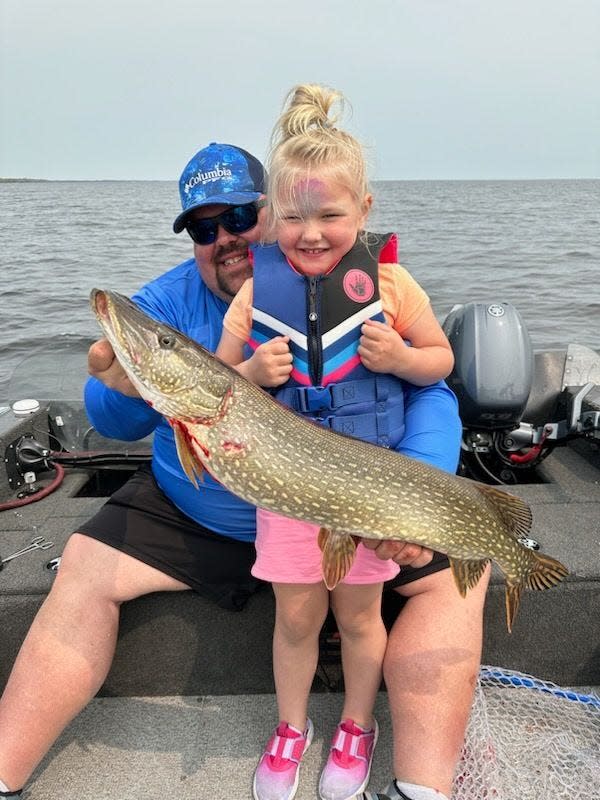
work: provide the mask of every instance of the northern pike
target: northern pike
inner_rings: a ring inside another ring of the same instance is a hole
[[[447,554],[458,590],[462,596],[477,583],[492,559],[503,573],[506,584],[507,629],[511,631],[523,588],[546,589],[560,582],[569,572],[558,560],[535,552],[528,536],[532,521],[531,509],[523,500],[496,488],[446,472],[383,447],[340,434],[303,417],[276,401],[269,393],[251,383],[196,342],[171,327],[146,316],[130,299],[113,292],[93,289],[89,301],[121,365],[141,396],[171,423],[181,464],[195,486],[205,469],[234,494],[259,507],[318,525],[325,584],[332,589],[351,567],[358,539],[404,540]]]

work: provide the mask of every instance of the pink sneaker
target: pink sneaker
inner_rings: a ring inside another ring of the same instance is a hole
[[[253,784],[253,795],[256,800],[292,800],[296,793],[299,779],[299,764],[313,737],[313,723],[308,719],[304,733],[282,721],[273,733],[260,760],[254,775]]]
[[[329,757],[320,777],[319,790],[321,800],[350,800],[365,790],[368,784],[374,750],[378,735],[378,726],[375,720],[373,729],[367,730],[359,726],[350,718],[341,722],[338,726],[332,740]]]

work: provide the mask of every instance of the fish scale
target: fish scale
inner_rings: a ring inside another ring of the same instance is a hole
[[[319,525],[325,583],[332,589],[350,567],[356,545],[353,537],[381,540],[405,540],[447,554],[458,589],[463,595],[477,583],[489,561],[496,561],[506,580],[507,625],[510,631],[524,586],[540,590],[558,583],[569,571],[557,560],[533,551],[525,542],[531,525],[531,511],[522,500],[500,490],[443,471],[390,450],[333,431],[291,411],[185,335],[143,314],[129,299],[113,292],[92,290],[91,305],[124,370],[143,398],[171,422],[182,467],[194,484],[205,469],[231,491],[259,507]]]

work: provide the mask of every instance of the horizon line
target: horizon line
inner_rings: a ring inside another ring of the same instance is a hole
[[[557,176],[535,177],[515,177],[447,178],[380,178],[372,179],[370,183],[400,182],[404,183],[415,182],[472,182],[535,181],[600,180],[600,176]],[[177,183],[177,178],[168,179],[164,178],[51,178],[29,177],[0,177],[0,183],[55,182],[101,182],[105,183],[114,182],[154,182]]]

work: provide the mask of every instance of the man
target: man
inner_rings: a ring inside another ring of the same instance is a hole
[[[154,431],[152,470],[142,468],[68,542],[52,589],[37,615],[19,653],[0,704],[0,797],[18,797],[24,784],[62,731],[99,691],[110,669],[117,639],[120,604],[152,592],[191,589],[227,608],[240,609],[259,584],[249,574],[254,558],[254,509],[206,477],[199,490],[193,487],[181,469],[169,425],[139,397],[115,359],[110,345],[103,339],[89,349],[89,379],[85,392],[87,412],[101,434],[134,440]],[[431,552],[410,543],[372,543],[381,557],[430,572],[405,570],[411,581],[398,589],[408,600],[391,633],[385,667],[396,736],[395,775],[421,788],[436,786],[447,793],[463,737],[479,665],[484,583],[463,600],[457,593],[445,563],[432,561]],[[173,226],[177,234],[185,228],[194,242],[194,257],[145,286],[134,299],[146,312],[174,326],[213,351],[219,342],[223,316],[229,302],[251,272],[247,245],[259,240],[265,177],[262,166],[251,154],[235,146],[212,143],[194,155],[179,179],[182,209]],[[402,784],[390,786],[391,797],[402,798]],[[411,800],[430,797],[416,793]]]
[[[90,379],[85,389],[86,409],[101,433],[134,440],[155,430],[152,470],[140,470],[94,517],[68,540],[52,590],[37,615],[17,659],[0,704],[0,796],[15,796],[63,729],[101,688],[113,660],[119,622],[119,606],[124,602],[151,592],[193,589],[227,608],[240,609],[260,583],[249,575],[254,556],[255,509],[229,494],[207,476],[196,491],[179,466],[169,425],[137,395],[104,339],[92,346],[89,353]],[[145,311],[179,328],[213,351],[219,341],[224,311],[251,270],[247,246],[259,238],[260,201],[264,193],[264,169],[258,160],[244,150],[228,145],[211,144],[192,157],[180,179],[182,212],[173,223],[176,233],[186,228],[194,241],[194,257],[145,286],[135,299]],[[162,483],[170,497],[158,487]]]

